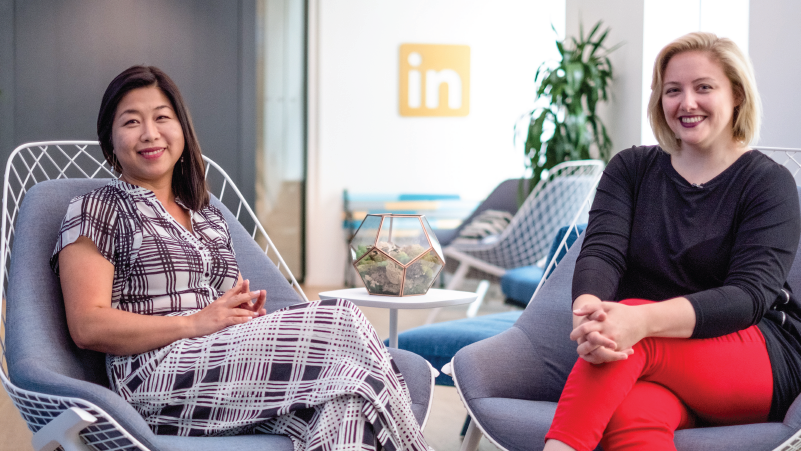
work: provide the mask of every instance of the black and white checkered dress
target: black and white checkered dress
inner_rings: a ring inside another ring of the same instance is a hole
[[[427,450],[427,446],[411,410],[411,401],[405,382],[372,326],[355,306],[345,300],[301,303],[203,337],[183,339],[157,350],[130,356],[107,356],[107,368],[112,388],[137,409],[156,433],[189,436],[228,435],[259,432],[289,435],[297,450],[374,450],[376,440],[387,450]],[[58,272],[58,252],[81,236],[90,238],[103,256],[115,265],[111,306],[139,314],[170,315],[191,315],[211,303],[234,285],[238,271],[227,226],[220,211],[211,206],[191,214],[193,234],[177,223],[150,191],[115,179],[109,185],[71,200],[50,265]]]

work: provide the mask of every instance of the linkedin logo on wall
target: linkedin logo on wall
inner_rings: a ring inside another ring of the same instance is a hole
[[[468,116],[469,109],[470,47],[465,45],[402,44],[400,48],[400,65],[399,108],[401,116]]]

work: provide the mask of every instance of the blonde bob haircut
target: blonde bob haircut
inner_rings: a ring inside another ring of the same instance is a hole
[[[671,58],[678,54],[691,51],[705,52],[711,59],[719,64],[728,78],[732,86],[734,98],[740,100],[740,105],[735,108],[733,114],[733,138],[744,145],[748,145],[758,139],[761,122],[761,101],[757,91],[753,68],[749,59],[731,39],[717,37],[714,33],[700,32],[693,32],[676,39],[661,50],[657,57],[654,65],[650,99],[648,107],[648,118],[655,136],[661,147],[669,154],[680,150],[681,142],[670,128],[665,117],[662,103],[663,79],[666,68]]]

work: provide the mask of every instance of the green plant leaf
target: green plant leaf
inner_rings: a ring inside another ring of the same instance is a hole
[[[581,39],[584,41],[588,43],[592,43],[592,38],[598,30],[602,24],[602,21],[598,21],[594,26],[590,32],[586,39]],[[608,28],[607,31],[608,33]]]
[[[579,37],[572,36],[555,42],[561,59],[557,64],[541,63],[534,75],[537,99],[547,99],[548,106],[530,112],[525,148],[526,168],[531,177],[528,186],[529,193],[541,180],[543,172],[564,161],[590,158],[591,148],[596,147],[601,159],[608,161],[612,144],[605,126],[596,114],[598,103],[608,100],[608,87],[614,75],[608,55],[622,44],[607,48],[603,45],[609,36],[610,28],[602,29],[602,22],[598,21],[585,37],[583,24],[579,25]],[[544,135],[553,130],[549,137]]]
[[[581,89],[581,85],[584,81],[585,77],[584,69],[582,63],[568,63],[565,68],[566,78],[566,94],[570,96],[575,96]]]
[[[595,42],[592,42],[592,48],[590,52],[590,56],[594,56],[596,51],[603,46],[603,42],[606,38],[607,37],[610,30],[610,29],[607,28]],[[596,27],[600,26],[601,22],[599,21]]]
[[[565,53],[564,47],[562,43],[558,41],[556,41],[556,45],[560,55],[564,57]]]

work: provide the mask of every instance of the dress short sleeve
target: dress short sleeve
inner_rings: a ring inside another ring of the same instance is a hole
[[[62,249],[73,243],[81,236],[89,238],[96,246],[101,255],[115,266],[115,273],[125,274],[130,267],[142,242],[142,233],[133,216],[115,190],[105,187],[72,199],[62,223],[58,238],[50,263],[54,273],[59,274],[58,255]]]

